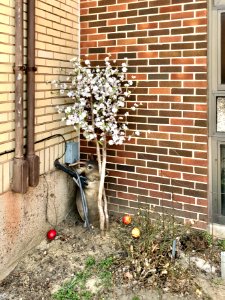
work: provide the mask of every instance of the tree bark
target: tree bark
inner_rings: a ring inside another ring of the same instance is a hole
[[[97,158],[99,170],[100,178],[99,190],[98,195],[98,207],[99,213],[100,229],[102,233],[109,228],[109,218],[108,213],[107,200],[104,186],[105,182],[106,168],[106,155],[107,145],[106,136],[103,136],[104,139],[102,147],[102,156],[99,142],[97,136],[95,140],[96,146],[96,148]],[[94,116],[92,112],[92,126],[94,127]],[[93,111],[93,99],[92,97],[91,106],[92,111]]]
[[[103,201],[104,189],[105,178],[106,168],[106,139],[104,139],[102,149],[102,158],[101,165],[100,180],[98,197],[98,201],[100,216],[100,230],[103,231],[106,229],[106,215],[104,209]]]
[[[106,230],[109,230],[109,222],[108,207],[107,199],[105,189],[105,187],[103,191],[104,205],[105,221]]]

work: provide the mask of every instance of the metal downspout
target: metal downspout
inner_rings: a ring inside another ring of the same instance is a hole
[[[34,123],[35,111],[35,73],[36,69],[35,64],[35,0],[28,0],[28,28],[27,35],[28,33],[27,48],[27,102],[28,113],[27,116],[27,159],[29,166],[29,185],[34,187],[38,185],[39,181],[40,166],[39,161],[39,156],[35,155],[34,146],[34,127],[35,121]]]
[[[20,193],[26,193],[28,186],[28,164],[23,155],[23,79],[24,75],[23,54],[23,0],[16,0],[15,5],[15,31],[16,29],[15,38],[15,99],[15,155],[13,163],[13,174],[12,191]]]

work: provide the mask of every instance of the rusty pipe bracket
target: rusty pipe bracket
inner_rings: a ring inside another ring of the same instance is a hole
[[[37,67],[33,66],[35,67],[30,67],[26,66],[26,72],[36,72],[37,71]]]
[[[13,67],[13,71],[15,74],[17,70],[17,72],[21,71],[25,72],[26,70],[26,65],[22,65],[20,66],[15,66]]]
[[[15,66],[13,67],[13,71],[15,74],[17,70],[18,73],[18,71],[22,71],[27,73],[28,72],[35,72],[37,71],[37,67],[36,66],[32,67],[28,67],[27,65],[24,65],[20,66]]]

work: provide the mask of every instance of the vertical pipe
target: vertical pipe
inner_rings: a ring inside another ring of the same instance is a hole
[[[35,73],[36,69],[35,64],[35,0],[30,0],[27,2],[28,6],[28,27],[27,32],[28,36],[27,45],[27,60],[27,102],[28,113],[27,116],[27,159],[29,166],[29,186],[37,186],[39,181],[39,172],[40,168],[39,163],[39,156],[35,155],[34,148],[34,127],[35,121],[34,123],[35,109]]]
[[[23,79],[24,75],[23,58],[23,0],[16,0],[15,5],[15,155],[13,163],[13,180],[12,187],[13,191],[21,193],[26,193],[28,186],[28,164],[23,155]]]

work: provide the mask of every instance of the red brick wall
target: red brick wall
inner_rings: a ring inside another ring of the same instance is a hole
[[[118,147],[110,147],[108,154],[108,169],[110,173],[107,184],[110,210],[120,213],[129,212],[134,213],[139,206],[146,205],[154,206],[156,211],[172,211],[183,220],[190,218],[196,220],[196,226],[205,227],[208,218],[207,183],[208,162],[207,157],[207,23],[207,0],[153,0],[149,1],[127,0],[107,0],[91,1],[81,0],[81,56],[89,55],[89,60],[101,62],[109,53],[121,63],[124,57],[129,58],[129,76],[135,75],[136,86],[132,91],[132,96],[127,104],[129,108],[132,104],[132,100],[144,103],[130,118],[130,128],[141,131],[141,136],[133,139],[131,143]],[[81,150],[85,159],[85,153],[95,152],[92,145],[83,140]]]

